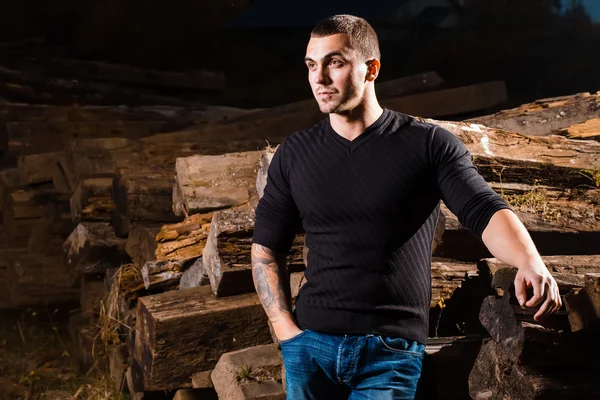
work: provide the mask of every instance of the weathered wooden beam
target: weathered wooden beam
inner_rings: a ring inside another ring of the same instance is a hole
[[[215,156],[194,156],[177,159],[176,165],[178,192],[182,198],[185,211],[188,215],[241,205],[249,201],[255,189],[258,165],[262,151],[231,153]]]
[[[219,211],[214,213],[206,245],[203,251],[203,262],[215,296],[228,296],[255,291],[252,276],[252,269],[250,253],[255,216],[255,210],[251,205],[247,205]],[[298,235],[294,241],[287,259],[287,267],[289,272],[304,271],[303,251],[304,239],[303,235]]]
[[[151,163],[125,163],[117,166],[116,172],[113,179],[113,200],[119,213],[131,221],[175,222],[184,219],[174,214],[172,208],[172,193],[175,171],[173,165],[159,165]]]
[[[191,384],[191,375],[196,372],[204,371],[214,368],[220,356],[224,353],[262,344],[267,344],[271,341],[267,325],[267,319],[258,297],[254,294],[249,294],[218,299],[214,298],[210,287],[202,287],[170,292],[139,298],[136,323],[135,359],[143,371],[142,376],[144,390],[164,390],[181,387],[185,384]]]
[[[464,122],[481,124],[490,128],[494,128],[532,136],[538,136],[554,134],[559,134],[562,130],[574,125],[584,123],[588,120],[600,117],[600,93],[593,94],[587,93],[578,94],[537,100],[531,103],[523,104],[516,108],[504,110],[494,114],[470,119]]]
[[[69,236],[63,245],[66,264],[72,279],[76,279],[84,274],[104,274],[108,268],[117,267],[123,263],[127,263],[130,259],[125,250],[125,240],[115,236],[114,232],[110,224],[105,222],[81,222]]]
[[[113,212],[116,208],[112,200],[112,178],[107,177],[103,178],[89,178],[80,180],[73,193],[70,199],[71,220],[76,223],[83,221],[110,221],[112,217]]]

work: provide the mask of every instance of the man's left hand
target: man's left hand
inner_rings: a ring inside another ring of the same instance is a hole
[[[558,310],[562,305],[561,299],[557,283],[551,275],[546,267],[543,263],[540,265],[535,265],[519,268],[514,282],[515,288],[515,293],[520,305],[527,307],[535,307],[542,303],[538,311],[534,316],[534,320],[539,321],[547,317]],[[526,289],[532,286],[534,295],[527,301],[526,294]]]

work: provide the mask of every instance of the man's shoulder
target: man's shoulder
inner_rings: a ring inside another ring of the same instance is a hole
[[[297,131],[288,136],[284,141],[290,146],[306,145],[308,142],[316,140],[319,135],[322,135],[327,127],[328,119],[324,118],[308,129],[302,130]]]
[[[392,126],[402,130],[408,130],[417,133],[430,132],[439,125],[424,121],[423,119],[402,113],[398,111],[390,110],[393,114],[394,122]]]

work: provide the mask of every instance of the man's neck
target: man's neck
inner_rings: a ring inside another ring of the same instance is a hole
[[[329,114],[331,125],[335,132],[350,141],[352,141],[359,136],[382,115],[383,111],[382,107],[376,101],[369,104],[362,104],[349,112],[341,113],[333,113]]]

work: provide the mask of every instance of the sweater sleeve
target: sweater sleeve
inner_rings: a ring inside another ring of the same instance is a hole
[[[462,142],[455,135],[439,126],[434,126],[431,132],[431,146],[430,150],[431,160],[435,168],[437,184],[443,201],[447,206],[458,218],[461,224],[467,228],[481,240],[482,234],[493,215],[501,209],[511,209],[508,205],[485,181],[471,161],[471,155]]]
[[[275,153],[268,169],[268,175],[263,197],[259,201],[256,211],[256,218],[253,236],[253,242],[279,252],[288,252],[297,231],[301,223],[299,212],[291,192],[289,177],[288,159],[286,157],[286,139],[280,144]]]

